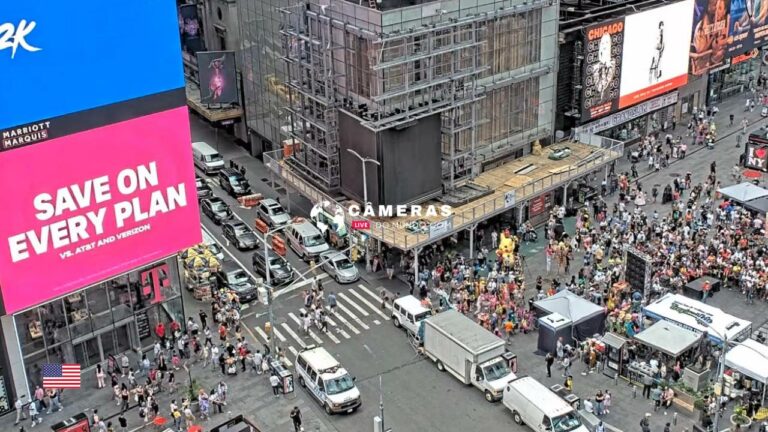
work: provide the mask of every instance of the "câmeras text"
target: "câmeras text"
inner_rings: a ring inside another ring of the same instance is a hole
[[[2,131],[2,141],[4,149],[9,149],[15,147],[40,141],[48,138],[48,131],[50,127],[50,121],[46,121]]]

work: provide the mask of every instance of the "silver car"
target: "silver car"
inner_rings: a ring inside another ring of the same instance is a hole
[[[340,283],[352,283],[357,281],[360,277],[357,268],[345,254],[337,251],[329,251],[321,254],[320,257],[324,270],[334,279]]]
[[[280,227],[290,222],[291,217],[276,200],[269,198],[260,201],[258,208],[259,217],[271,227]]]

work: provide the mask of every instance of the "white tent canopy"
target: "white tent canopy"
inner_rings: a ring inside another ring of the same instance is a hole
[[[533,304],[538,308],[544,310],[550,313],[556,313],[568,319],[574,324],[578,324],[591,318],[597,315],[605,314],[603,308],[567,290],[563,290],[550,297],[537,301]]]
[[[768,383],[768,346],[762,344],[752,339],[748,339],[729,350],[726,354],[725,361],[725,366],[735,369],[744,374],[763,383]]]
[[[675,358],[678,357],[699,341],[700,336],[692,330],[685,329],[667,321],[659,321],[634,336],[635,339],[641,342],[645,345],[655,348]]]
[[[763,197],[768,196],[768,190],[748,182],[744,182],[742,183],[721,188],[717,191],[723,195],[743,203]]]
[[[709,338],[721,345],[723,336],[730,341],[734,341],[743,336],[748,335],[751,331],[752,323],[726,313],[720,309],[681,295],[669,293],[643,309],[644,314],[648,317],[657,320],[664,320],[673,322],[684,328],[700,333],[707,331]]]

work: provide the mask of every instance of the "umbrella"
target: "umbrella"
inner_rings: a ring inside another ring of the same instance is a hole
[[[751,169],[745,169],[743,173],[743,177],[751,179],[758,179],[762,177],[762,173],[759,171]]]
[[[154,425],[159,427],[164,425],[167,423],[167,419],[163,417],[158,416],[154,418],[152,422]]]
[[[199,256],[193,256],[191,257],[190,257],[185,261],[188,267],[193,267],[193,268],[205,266],[205,261]]]
[[[187,432],[202,432],[203,430],[201,426],[197,425],[190,425],[187,430]]]

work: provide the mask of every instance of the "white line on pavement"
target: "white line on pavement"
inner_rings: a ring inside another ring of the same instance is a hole
[[[358,285],[359,289],[360,288],[369,295],[376,301],[381,301],[381,297],[377,295],[368,289],[368,288],[361,284]],[[388,303],[385,304],[385,305],[387,309],[391,310],[392,306]]]
[[[274,297],[281,296],[310,284],[313,282],[314,278],[312,279],[307,279],[297,283],[292,284],[282,289],[275,292]],[[318,274],[317,279],[320,280],[328,277],[328,273],[323,273],[319,275]]]
[[[383,318],[384,320],[388,320],[391,318],[385,314],[377,307],[372,304],[368,301],[361,295],[355,291],[353,290],[349,290],[350,293],[356,297],[375,312],[377,314]]]
[[[353,307],[357,310],[365,317],[369,316],[369,313],[364,309],[358,305],[347,296],[343,293],[341,291],[338,295],[338,296],[343,299],[347,302]]]
[[[262,328],[258,326],[254,327],[254,328],[256,332],[262,339],[264,343],[268,343],[268,336],[265,332],[265,331],[261,329]]]
[[[302,348],[306,348],[306,343],[293,331],[287,323],[281,323],[282,326],[285,331],[297,341]]]
[[[285,343],[287,339],[278,331],[276,326],[272,325],[272,330],[281,342]]]
[[[356,334],[360,334],[360,331],[345,319],[340,313],[336,312],[333,316],[346,326],[354,333]],[[338,308],[338,304],[337,302],[337,306]]]
[[[337,301],[337,306],[341,311],[345,312],[348,316],[360,326],[364,329],[367,330],[370,328],[364,323],[353,313],[348,309],[340,302]],[[339,314],[340,319],[341,319],[341,315]]]
[[[308,332],[312,339],[319,344],[322,344],[323,341],[310,329],[308,329]],[[293,312],[289,312],[289,317],[296,322],[299,326],[299,327],[303,327],[303,323],[298,317],[297,318]]]

